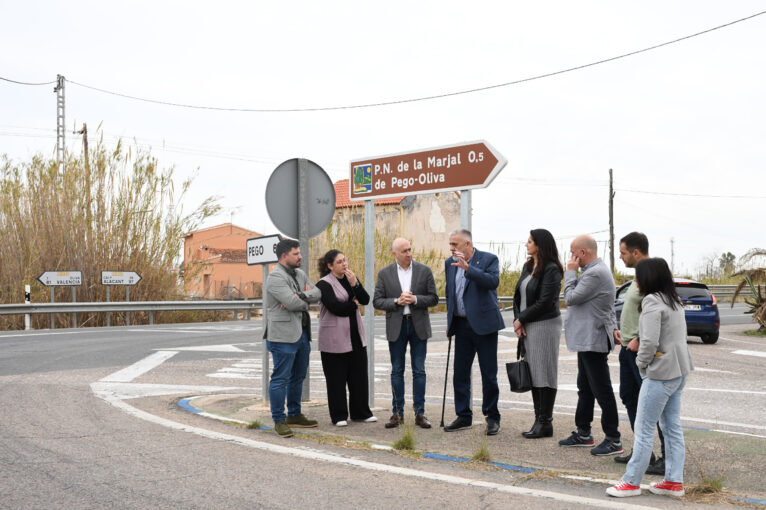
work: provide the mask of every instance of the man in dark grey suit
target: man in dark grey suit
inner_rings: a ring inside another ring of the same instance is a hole
[[[374,309],[386,310],[386,331],[392,365],[391,378],[393,398],[392,404],[393,413],[389,421],[385,424],[385,428],[393,428],[404,422],[404,374],[407,345],[409,342],[413,381],[413,405],[415,413],[415,423],[422,428],[431,428],[431,423],[425,416],[424,410],[426,382],[425,361],[427,349],[427,339],[432,335],[428,309],[439,302],[434,279],[431,269],[425,265],[412,260],[412,249],[407,239],[399,238],[393,242],[392,248],[395,262],[385,267],[379,271],[373,299]]]

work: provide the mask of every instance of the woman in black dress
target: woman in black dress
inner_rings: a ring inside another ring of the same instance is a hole
[[[532,381],[532,394],[535,412],[535,422],[530,430],[522,433],[525,438],[551,437],[553,433],[552,417],[557,389],[557,384],[559,349],[562,325],[559,301],[563,271],[555,241],[551,233],[544,229],[531,230],[526,246],[529,257],[518,280],[514,297],[514,329],[521,343],[523,338]]]

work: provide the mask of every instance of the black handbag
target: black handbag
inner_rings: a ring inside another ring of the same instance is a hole
[[[506,368],[512,392],[521,393],[526,392],[531,390],[532,386],[531,376],[529,366],[525,358],[525,348],[524,343],[525,337],[520,337],[517,349],[517,361],[506,363]]]

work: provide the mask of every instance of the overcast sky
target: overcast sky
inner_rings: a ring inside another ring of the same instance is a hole
[[[673,40],[765,11],[763,1],[525,2],[189,2],[45,2],[0,0],[0,77],[43,83],[66,76],[67,146],[76,152],[81,142],[70,132],[86,121],[91,131],[101,122],[106,142],[113,145],[118,137],[134,138],[183,178],[200,169],[185,209],[189,212],[210,194],[221,196],[225,211],[207,225],[229,221],[268,234],[275,232],[264,207],[265,184],[272,170],[284,160],[303,156],[322,166],[334,181],[348,176],[349,160],[484,139],[505,156],[509,163],[488,189],[473,191],[473,232],[479,249],[490,242],[507,244],[505,254],[513,260],[524,255],[522,244],[531,228],[546,227],[566,246],[575,234],[593,232],[598,241],[608,240],[608,170],[615,169],[615,238],[637,229],[649,235],[652,255],[670,258],[674,238],[676,273],[696,273],[705,259],[729,250],[739,257],[752,247],[764,247],[766,188],[766,15],[644,53],[555,76],[469,94],[369,108],[289,113],[231,112],[181,108],[136,101],[87,89],[73,82],[133,96],[177,103],[228,108],[285,109],[348,106],[418,98],[502,84],[599,61]],[[24,86],[0,81],[0,152],[18,161],[55,152],[55,96],[51,86]]]

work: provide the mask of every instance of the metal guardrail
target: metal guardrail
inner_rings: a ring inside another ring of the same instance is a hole
[[[239,311],[245,312],[246,318],[250,319],[252,311],[262,308],[262,299],[252,299],[254,300],[216,301],[147,301],[125,302],[106,302],[42,303],[0,304],[0,315],[44,314],[65,313],[100,313],[123,312],[149,312],[149,324],[153,324],[153,312],[198,310],[213,311],[235,311],[235,320],[237,320]]]
[[[209,311],[233,311],[237,321],[239,312],[244,312],[249,320],[253,311],[262,309],[262,299],[247,300],[171,301],[102,302],[78,302],[72,303],[58,302],[54,303],[6,304],[0,304],[0,315],[48,314],[63,313],[100,313],[123,312],[149,312],[149,324],[153,324],[153,313],[164,311],[202,310]],[[737,286],[733,285],[712,285],[708,287],[718,299],[732,296]],[[504,311],[513,306],[513,296],[498,296],[498,302]],[[446,304],[446,297],[439,297],[439,304]],[[563,302],[563,293],[560,298]]]

